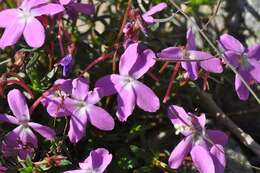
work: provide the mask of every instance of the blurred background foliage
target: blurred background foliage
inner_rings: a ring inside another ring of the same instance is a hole
[[[88,125],[86,136],[77,145],[72,145],[66,136],[68,119],[52,119],[41,104],[33,113],[32,119],[55,128],[58,136],[56,140],[51,142],[42,141],[37,153],[33,159],[20,163],[14,160],[2,158],[1,162],[12,167],[14,172],[21,167],[20,172],[27,173],[34,171],[45,170],[49,172],[57,172],[77,167],[78,162],[83,160],[90,150],[99,147],[107,147],[114,155],[113,161],[108,170],[109,173],[124,173],[128,172],[141,173],[175,172],[182,173],[188,173],[195,172],[192,166],[190,158],[186,158],[184,166],[177,171],[169,170],[166,165],[169,154],[179,141],[180,137],[175,135],[173,127],[166,115],[167,105],[174,104],[180,105],[191,111],[206,112],[206,105],[202,105],[195,91],[195,87],[203,88],[203,77],[195,82],[183,82],[182,77],[183,72],[179,71],[170,99],[167,104],[161,104],[160,110],[156,113],[146,113],[137,108],[127,122],[122,123],[117,120],[115,129],[111,132],[102,132]],[[31,49],[22,40],[16,45],[0,51],[0,67],[1,81],[0,90],[5,94],[0,99],[0,113],[9,111],[5,96],[9,89],[21,87],[17,85],[2,86],[7,77],[14,78],[17,74],[32,89],[36,98],[51,86],[55,80],[62,77],[62,69],[55,65],[62,57],[59,47],[57,33],[58,33],[57,18],[41,17],[41,21],[46,24],[46,39],[44,47],[37,49]],[[67,49],[72,45],[76,48],[74,52],[75,64],[69,78],[74,78],[89,64],[98,57],[113,50],[116,46],[115,42],[120,29],[122,20],[127,4],[127,0],[94,0],[96,7],[96,12],[94,16],[79,15],[78,19],[74,21],[64,17],[62,23],[69,36],[62,35],[65,52],[68,53]],[[250,45],[260,40],[259,33],[259,17],[260,5],[258,0],[191,0],[187,1],[176,0],[183,10],[194,19],[215,44],[218,37],[223,33],[227,32],[235,36],[244,43]],[[209,84],[209,91],[218,105],[243,129],[254,137],[260,143],[260,128],[259,107],[252,97],[246,102],[239,101],[233,87],[234,75],[229,69],[225,69],[223,75],[210,75],[208,80]],[[141,34],[139,38],[153,50],[157,52],[164,48],[174,45],[185,45],[187,27],[193,26],[171,5],[170,1],[165,1],[169,5],[168,9],[155,16],[159,21],[149,29],[148,37]],[[247,159],[253,165],[260,165],[260,160],[248,150],[220,124],[214,120],[210,120],[208,126],[222,129],[230,135],[231,141],[228,147],[228,167],[226,172],[251,172],[255,170],[247,166]],[[162,99],[165,93],[174,64],[169,63],[163,73],[158,72],[164,63],[158,62],[151,72],[158,78],[158,82],[147,74],[142,80],[153,89],[158,96]],[[94,66],[85,76],[89,78],[92,88],[97,79],[104,75],[112,73],[112,57]],[[64,163],[53,164],[49,167],[38,168],[31,162],[38,162],[50,157],[60,155],[65,156]],[[133,0],[133,7],[145,12],[153,5],[163,1],[159,0]],[[114,116],[116,111],[116,97],[103,98],[100,104]],[[0,9],[15,7],[19,0],[5,0],[0,4]],[[197,33],[196,38],[198,48],[210,51],[212,50]],[[0,138],[2,139],[4,134],[12,128],[0,123]],[[259,93],[259,86],[254,86],[254,90]],[[30,98],[29,102],[32,103],[36,100]],[[124,41],[120,39],[120,44]]]

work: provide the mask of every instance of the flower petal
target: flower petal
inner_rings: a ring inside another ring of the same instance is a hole
[[[59,0],[60,4],[64,5],[68,5],[71,1],[74,1],[72,0]]]
[[[255,44],[257,45],[254,45],[248,48],[248,56],[250,59],[254,59],[259,61],[260,59],[260,44]]]
[[[180,48],[176,47],[169,47],[165,49],[164,49],[159,53],[157,53],[158,57],[160,57],[161,60],[175,60],[175,61],[183,59],[182,58],[182,52],[183,52]]]
[[[4,49],[5,47],[13,45],[19,40],[24,30],[25,24],[25,23],[20,22],[16,19],[14,19],[15,21],[9,23],[11,24],[7,27],[6,28],[0,40],[0,48]]]
[[[43,25],[35,18],[33,16],[30,20],[26,25],[23,33],[25,40],[29,46],[37,48],[41,47],[44,43],[45,39],[45,33]]]
[[[235,38],[232,36],[228,34],[224,34],[220,36],[220,40],[219,41],[221,45],[224,49],[228,51],[228,50],[233,51],[239,53],[243,53],[245,50],[244,46]]]
[[[92,4],[75,3],[74,3],[71,4],[71,5],[74,9],[75,10],[82,13],[86,15],[91,15],[95,13],[95,6]]]
[[[175,105],[171,105],[170,107],[169,105],[168,112],[168,116],[173,124],[176,125],[180,125],[178,124],[185,125],[191,125],[190,117],[187,113],[182,107]]]
[[[51,15],[54,15],[63,11],[64,11],[64,7],[61,5],[53,3],[48,3],[48,4],[35,8],[32,9],[31,12],[33,16]]]
[[[192,137],[191,136],[187,136],[189,137],[186,137],[182,140],[181,141],[174,149],[171,153],[171,154],[168,161],[169,166],[173,169],[176,169],[180,167],[185,157],[187,156],[191,149],[192,145],[191,141]]]
[[[37,123],[31,122],[29,122],[28,125],[41,135],[48,140],[50,140],[54,139],[56,133],[55,132],[53,129],[43,125]]]
[[[209,53],[201,51],[191,50],[187,51],[188,55],[189,54],[188,58],[190,59],[188,60],[201,61],[208,60],[212,58],[214,58],[214,56]]]
[[[225,56],[227,60],[231,65],[235,67],[239,67],[240,63],[239,60],[240,62],[240,58],[241,54],[238,53],[233,51],[226,51],[225,54]]]
[[[211,58],[211,59],[203,61],[201,61],[199,62],[201,67],[205,70],[209,72],[216,73],[222,73],[223,71],[223,67],[222,67],[220,59],[216,58]]]
[[[251,70],[250,68],[249,72],[254,80],[256,80],[259,84],[260,82],[260,62],[254,59],[248,59],[248,60],[251,65]]]
[[[74,170],[62,172],[65,173],[86,173],[86,170],[85,170],[77,169],[79,170]]]
[[[19,123],[19,121],[16,117],[5,114],[0,114],[0,122],[2,122],[14,124],[18,125]]]
[[[215,169],[212,157],[210,155],[209,151],[208,151],[203,147],[199,145],[195,145],[192,149],[191,151],[191,155],[193,162],[195,166],[199,171],[201,173],[215,173]]]
[[[13,23],[9,21],[12,20],[13,20],[17,18],[19,14],[19,10],[15,9],[7,9],[0,12],[0,27],[4,28],[8,27]]]
[[[94,105],[89,105],[89,108],[87,110],[89,120],[92,125],[101,130],[109,131],[113,129],[115,125],[114,120],[108,112],[107,112],[103,109]]]
[[[196,48],[195,39],[195,35],[192,30],[192,28],[189,28],[186,35],[187,42],[186,47],[188,50],[195,50]]]
[[[241,99],[239,100],[247,100],[249,96],[249,92],[247,88],[243,83],[238,76],[237,74],[235,77],[235,89],[239,98]],[[240,73],[246,82],[249,83],[250,79],[249,80],[248,74],[245,73],[243,74]]]
[[[122,76],[115,74],[111,74],[113,75],[107,75],[101,78],[96,82],[95,87],[100,88],[103,90],[103,96],[109,96],[114,94],[118,92],[122,89],[123,85],[124,76],[123,78]]]
[[[135,107],[136,97],[134,91],[132,87],[128,87],[130,88],[125,88],[121,90],[122,91],[118,93],[117,100],[117,112],[116,114],[119,120],[122,121],[126,121],[129,116],[131,115]]]
[[[136,97],[136,102],[139,107],[145,111],[150,112],[156,112],[160,107],[160,103],[159,99],[153,91],[148,87],[142,83],[138,81],[135,81],[135,82],[134,86],[133,86]]]
[[[85,169],[85,170],[89,169],[93,169],[95,173],[96,172],[100,172],[100,173],[105,171],[105,170],[112,160],[112,154],[110,154],[108,150],[104,148],[99,148],[91,151],[89,156],[84,160],[84,162],[79,163],[81,169]]]
[[[23,0],[23,1],[20,7],[21,8],[25,10],[29,10],[33,8],[34,7],[44,4],[48,3],[50,1],[48,0]]]
[[[11,110],[17,119],[20,121],[30,120],[29,110],[24,96],[18,89],[14,89],[10,91],[9,92],[7,96],[8,103]]]
[[[17,127],[12,131],[12,132],[18,135],[19,137],[19,138],[23,144],[30,145],[34,147],[35,148],[37,148],[38,144],[38,142],[37,138],[30,128],[28,127],[26,128],[21,125]]]
[[[85,79],[81,77],[74,79],[72,83],[73,86],[72,91],[72,97],[76,98],[74,99],[83,100],[81,101],[85,100],[86,97],[88,93],[89,89],[89,84],[88,80]]]
[[[86,102],[91,104],[95,104],[99,102],[104,94],[103,93],[103,89],[101,88],[94,88],[94,89],[93,91],[89,91],[86,99]]]
[[[226,145],[228,141],[228,137],[224,132],[217,130],[207,130],[206,133],[211,141],[215,144],[218,144],[224,146]]]
[[[161,11],[165,9],[166,7],[167,9],[167,4],[163,2],[161,3],[160,3],[152,7],[146,12],[142,15],[142,17],[146,23],[147,22],[149,24],[151,24],[155,22],[153,17],[152,16],[152,15]]]
[[[197,80],[198,78],[198,72],[199,68],[198,67],[198,63],[196,62],[181,62],[182,67],[185,69],[188,75],[188,78],[192,80]]]
[[[210,153],[211,153],[215,168],[215,173],[224,173],[225,168],[226,164],[226,162],[224,150],[223,146],[219,145],[215,145],[211,148]]]

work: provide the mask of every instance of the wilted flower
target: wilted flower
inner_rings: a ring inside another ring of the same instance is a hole
[[[142,109],[149,112],[154,112],[158,110],[160,106],[159,99],[149,87],[138,81],[155,63],[155,56],[154,52],[146,47],[140,43],[134,43],[129,45],[121,57],[119,64],[119,75],[117,74],[108,75],[103,77],[96,82],[96,87],[102,88],[105,96],[111,95],[117,93],[117,114],[116,114],[120,121],[126,121],[128,117],[132,114],[136,104]]]
[[[212,55],[208,53],[200,51],[196,51],[195,41],[195,37],[193,31],[192,33],[192,29],[188,29],[186,37],[187,37],[187,42],[186,47],[170,47],[165,49],[161,51],[158,55],[161,59],[161,60],[170,61],[181,61],[181,64],[183,68],[187,71],[188,75],[188,77],[192,80],[197,80],[198,76],[199,67],[200,67],[209,72],[216,73],[222,73],[223,70],[220,59],[216,58]]]
[[[45,38],[44,28],[43,26],[36,17],[43,15],[53,15],[60,12],[64,10],[63,6],[59,5],[60,4],[51,3],[47,0],[24,0],[21,5],[21,6],[15,9],[7,9],[0,12],[0,27],[5,28],[5,30],[0,40],[0,48],[4,48],[8,46],[13,45],[18,41],[23,33],[25,40],[29,46],[34,47],[40,47],[43,45]]]
[[[4,114],[0,114],[0,122],[5,122],[13,124],[18,125],[14,130],[8,133],[6,137],[3,141],[2,148],[3,152],[6,156],[10,156],[16,154],[23,159],[27,156],[32,156],[34,149],[36,149],[38,145],[38,141],[37,138],[31,129],[32,129],[41,135],[45,138],[49,140],[53,139],[55,135],[55,131],[50,128],[37,123],[31,122],[30,117],[29,110],[24,97],[20,91],[16,89],[14,89],[9,92],[7,97],[10,108],[15,116]]]
[[[64,5],[69,16],[73,18],[78,15],[76,14],[79,12],[80,12],[86,15],[90,15],[95,13],[95,6],[93,4],[89,4],[79,3],[75,1],[77,0],[59,0],[60,4]]]
[[[255,45],[246,49],[237,39],[232,36],[227,34],[223,34],[220,38],[219,42],[221,47],[225,50],[224,54],[230,64],[236,68],[237,68],[239,73],[250,86],[250,82],[255,80],[255,81],[259,83],[260,81],[260,45]],[[242,100],[247,100],[249,96],[249,91],[237,75],[236,74],[235,81],[235,87],[238,97]]]
[[[205,114],[201,114],[199,117],[191,113],[187,113],[183,108],[175,105],[171,105],[168,110],[168,115],[171,121],[176,129],[176,134],[181,133],[184,137],[181,141],[175,148],[172,152],[169,159],[169,164],[171,168],[176,169],[180,167],[185,157],[190,153],[195,166],[201,173],[223,173],[226,163],[224,151],[224,146],[227,142],[228,139],[226,134],[220,131],[216,130],[209,130],[205,128],[206,122]]]
[[[103,173],[107,167],[110,163],[112,159],[112,154],[110,154],[108,150],[104,148],[99,148],[95,150],[92,150],[89,155],[84,161],[79,163],[79,165],[80,169],[68,171],[63,172],[65,173]]]

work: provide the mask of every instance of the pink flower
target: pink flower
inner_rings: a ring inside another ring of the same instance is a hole
[[[43,15],[53,15],[60,12],[64,10],[63,6],[53,3],[49,3],[49,0],[24,0],[20,7],[13,9],[7,9],[0,12],[0,27],[5,28],[5,30],[0,40],[0,48],[4,49],[5,47],[13,45],[17,42],[22,35],[24,36],[25,40],[29,46],[37,48],[43,46],[45,39],[44,27],[43,26],[36,17]]]

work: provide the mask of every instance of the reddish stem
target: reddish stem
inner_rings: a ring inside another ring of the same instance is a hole
[[[64,50],[62,38],[63,32],[63,27],[62,23],[61,16],[59,16],[58,21],[58,40],[61,53],[62,58],[65,54],[64,51]]]
[[[206,72],[204,77],[203,78],[203,89],[204,91],[209,90],[208,78],[209,74],[210,73]]]
[[[24,81],[20,80],[7,80],[6,83],[7,85],[12,84],[16,84],[20,86],[26,90],[30,95],[32,98],[33,100],[34,98],[34,96],[32,91],[29,87]]]
[[[46,97],[52,93],[50,92],[52,92],[58,89],[60,85],[55,85],[53,86],[42,94],[33,104],[30,108],[30,114],[32,114],[32,113],[41,102],[41,100],[45,97]]]
[[[170,79],[168,87],[165,95],[163,101],[163,103],[165,103],[169,100],[170,92],[173,86],[173,82],[176,76],[180,66],[181,62],[177,62],[174,69]]]
[[[165,69],[166,69],[168,64],[169,64],[169,62],[165,62],[161,68],[160,67],[159,73],[162,74]]]

